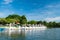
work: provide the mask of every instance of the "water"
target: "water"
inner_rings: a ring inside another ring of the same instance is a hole
[[[39,29],[29,30],[19,30],[21,31],[16,30],[13,32],[11,32],[10,36],[8,31],[8,33],[6,32],[7,33],[4,32],[0,32],[0,40],[60,40],[60,28],[54,28],[50,29],[43,30]],[[1,29],[1,28],[0,27],[0,29]]]
[[[4,28],[0,28],[0,32],[4,31],[6,29]]]

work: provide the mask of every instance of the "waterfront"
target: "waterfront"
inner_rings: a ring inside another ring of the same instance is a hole
[[[21,30],[19,31],[17,30],[13,32],[11,32],[10,36],[9,33],[0,32],[0,40],[60,40],[60,28],[50,28],[52,29],[48,29],[42,30],[44,29],[38,29],[26,30]]]

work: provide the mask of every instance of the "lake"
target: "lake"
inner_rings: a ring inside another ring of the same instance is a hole
[[[8,31],[8,33],[6,32],[0,31],[0,40],[60,40],[60,28],[52,28],[50,29],[43,30],[39,29],[29,30],[19,30],[21,31],[15,30],[17,31],[11,32],[10,35]],[[0,30],[2,30],[1,27]]]

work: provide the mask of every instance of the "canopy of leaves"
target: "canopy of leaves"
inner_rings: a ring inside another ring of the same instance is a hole
[[[13,19],[20,19],[20,16],[15,14],[14,14],[7,16],[6,19],[8,18]]]
[[[19,15],[13,14],[14,15],[10,15],[6,17],[6,18],[9,24],[11,21],[11,23],[14,22],[18,22],[16,21],[20,22],[21,17]]]
[[[29,21],[28,24],[37,24],[37,21],[31,20],[33,21]]]
[[[22,17],[21,15],[20,23],[22,24],[26,24],[27,22],[27,20],[24,14]]]
[[[25,15],[20,16],[20,15],[19,15],[14,14],[10,15],[5,18],[0,18],[0,24],[5,24],[17,22],[17,21],[21,24],[42,24],[49,28],[53,28],[60,27],[60,23],[52,22],[41,21],[37,21],[33,20],[27,22],[27,17],[26,19]]]
[[[8,21],[4,18],[0,18],[0,24],[6,24],[7,22]]]

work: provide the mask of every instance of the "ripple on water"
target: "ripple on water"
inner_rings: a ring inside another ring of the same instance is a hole
[[[0,33],[0,40],[60,40],[60,28],[52,28],[53,29],[40,30],[42,29],[37,30],[39,29],[27,30],[20,30],[20,32],[18,31],[12,32],[11,35],[9,35],[5,33]]]

